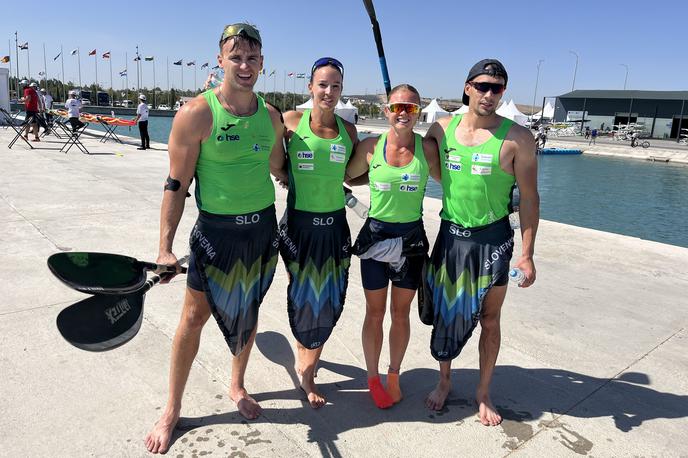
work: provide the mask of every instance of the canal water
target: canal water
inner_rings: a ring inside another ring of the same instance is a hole
[[[548,220],[641,238],[679,246],[688,247],[688,167],[662,163],[584,155],[570,156],[548,156],[539,156],[538,184],[541,200],[541,217]],[[167,143],[173,118],[161,117],[150,117],[149,122],[149,134],[152,141]],[[441,198],[441,187],[431,179],[426,194],[431,197]],[[138,130],[135,126],[130,131],[126,128],[118,128],[118,134],[138,137]]]

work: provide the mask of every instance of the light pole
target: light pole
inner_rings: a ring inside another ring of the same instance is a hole
[[[575,55],[576,59],[576,63],[575,63],[573,80],[572,85],[572,91],[576,90],[575,89],[575,85],[577,70],[578,63],[579,59],[579,54],[574,51],[571,50],[568,52],[574,55]]]
[[[629,71],[629,66],[626,64],[618,64],[621,66],[625,67],[626,72],[625,75],[624,84],[623,89],[626,90],[628,73]]]
[[[535,87],[532,107],[531,121],[531,125],[533,121],[533,117],[535,113],[535,107],[536,97],[539,80],[540,67],[542,62],[544,62],[544,60],[543,59],[539,59],[537,65],[537,73]]]

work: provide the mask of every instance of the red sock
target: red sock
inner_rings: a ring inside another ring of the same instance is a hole
[[[387,393],[382,384],[379,376],[368,378],[368,385],[370,394],[374,402],[378,408],[385,409],[390,407],[394,404],[393,400],[389,394]]]

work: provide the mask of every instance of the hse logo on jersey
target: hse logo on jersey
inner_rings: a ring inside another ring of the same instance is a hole
[[[330,147],[330,151],[335,153],[339,153],[346,154],[346,146],[338,144],[331,144]]]
[[[399,186],[399,190],[403,192],[417,192],[419,189],[419,185],[402,184]]]
[[[221,134],[216,137],[217,142],[224,142],[226,141],[231,142],[236,141],[240,141],[240,136],[237,134],[233,135],[227,134]]]
[[[472,157],[472,161],[474,162],[487,163],[491,163],[492,161],[493,156],[491,154],[487,154],[475,153]]]
[[[226,132],[233,127],[237,126],[237,124],[231,123],[227,123],[224,127],[220,127],[220,128],[224,133],[217,136],[217,138],[216,138],[218,142],[230,141],[239,141],[241,137],[237,134],[235,135],[231,135]]]
[[[314,153],[311,151],[298,151],[297,154],[297,158],[301,160],[313,160],[314,158]]]
[[[460,163],[446,162],[445,163],[445,168],[450,171],[455,171],[457,172],[462,170],[462,166]]]

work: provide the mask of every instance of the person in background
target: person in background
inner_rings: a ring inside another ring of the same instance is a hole
[[[50,112],[53,107],[53,97],[46,88],[42,88],[40,91],[44,104],[44,111],[47,123],[51,123],[52,119],[52,115]]]
[[[149,110],[148,106],[146,102],[146,96],[143,94],[139,94],[139,104],[137,108],[136,115],[134,121],[138,123],[140,133],[141,141],[141,146],[136,149],[140,150],[150,149],[150,139],[148,133],[148,122]]]
[[[589,145],[594,144],[596,144],[596,138],[598,134],[598,130],[595,128],[594,127],[591,131]]]
[[[29,130],[31,127],[32,129],[34,137],[33,141],[37,142],[40,141],[38,134],[38,118],[37,118],[40,106],[39,97],[35,89],[37,86],[35,82],[32,82],[31,84],[24,88],[23,97],[26,112],[25,125],[23,132],[25,140],[28,140]]]
[[[65,109],[67,110],[68,114],[69,121],[72,127],[74,133],[85,125],[79,118],[80,117],[81,101],[76,98],[76,91],[70,90],[68,94],[68,99],[65,103]]]

